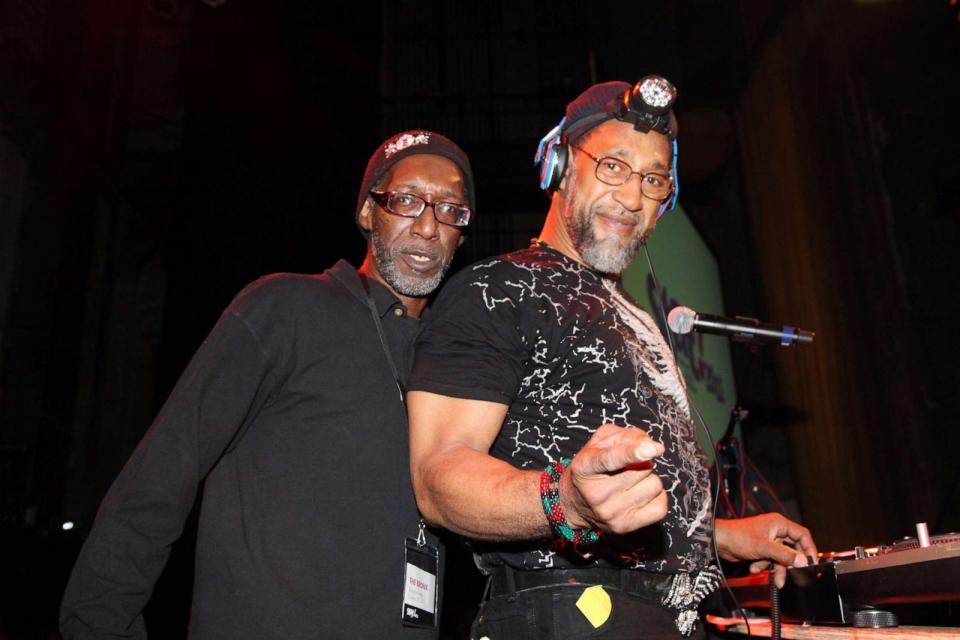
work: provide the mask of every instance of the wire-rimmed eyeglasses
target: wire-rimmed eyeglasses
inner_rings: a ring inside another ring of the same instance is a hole
[[[606,184],[613,186],[618,186],[624,184],[635,174],[640,176],[640,186],[642,195],[661,202],[669,196],[673,188],[673,179],[669,174],[653,171],[641,173],[633,170],[629,164],[619,159],[608,156],[598,158],[579,146],[572,143],[568,145],[580,151],[589,157],[597,164],[595,174],[597,179]]]

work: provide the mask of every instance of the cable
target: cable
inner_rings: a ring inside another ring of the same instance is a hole
[[[780,592],[775,582],[770,582],[770,588],[771,618],[771,640],[781,640],[781,619],[780,596]]]
[[[720,464],[714,463],[717,479],[711,512],[712,547],[714,555],[723,584],[735,607],[735,611],[739,611],[745,623],[747,630],[747,636],[751,635],[750,623],[746,614],[728,583],[721,561],[717,544],[716,527],[716,507],[719,501],[720,491],[723,481],[720,469]],[[671,333],[668,328],[664,333],[670,350],[673,355],[680,383],[686,397],[689,406],[695,414],[716,458],[716,444],[699,409],[694,403],[691,397],[685,380],[681,374],[674,343]],[[655,291],[659,296],[660,286],[646,242],[643,246],[644,254],[654,286]],[[660,313],[664,328],[668,327],[665,311],[660,305]]]

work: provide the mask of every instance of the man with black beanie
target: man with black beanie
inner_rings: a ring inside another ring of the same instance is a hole
[[[436,638],[438,572],[431,560],[436,543],[420,522],[409,481],[405,388],[427,295],[438,285],[474,213],[474,183],[468,158],[456,144],[435,132],[416,130],[392,136],[371,156],[359,193],[355,219],[369,242],[365,261],[358,270],[342,260],[320,275],[273,274],[248,285],[231,303],[191,361],[161,411],[106,496],[76,564],[63,599],[60,628],[65,639],[146,638],[142,612],[202,485],[190,635],[194,639]]]
[[[619,81],[593,85],[568,105],[564,119],[543,140],[537,153],[541,186],[552,200],[542,232],[530,248],[480,262],[455,275],[437,298],[427,329],[418,341],[409,397],[411,468],[417,501],[425,520],[474,539],[478,565],[489,577],[488,595],[475,622],[472,638],[677,638],[697,633],[697,605],[719,582],[712,541],[723,559],[761,561],[754,566],[803,564],[817,550],[807,529],[776,514],[741,520],[713,520],[704,452],[699,446],[684,385],[673,356],[654,320],[625,293],[619,277],[677,196],[677,122],[671,109],[677,90],[664,78],[650,75],[632,86]]]

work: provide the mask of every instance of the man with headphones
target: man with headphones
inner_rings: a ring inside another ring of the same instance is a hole
[[[817,550],[807,529],[775,513],[743,520],[713,520],[705,457],[698,443],[683,382],[673,356],[652,318],[624,293],[619,277],[677,196],[675,87],[662,77],[648,76],[635,85],[612,81],[592,86],[568,105],[563,121],[543,139],[537,153],[541,187],[550,194],[551,204],[542,232],[529,248],[477,263],[451,278],[434,305],[428,329],[420,337],[408,397],[411,433],[411,469],[417,501],[425,519],[471,539],[479,567],[490,577],[486,597],[473,628],[473,638],[561,637],[674,638],[696,633],[697,605],[719,582],[712,541],[724,560],[755,560],[755,571],[778,562],[777,581],[782,585],[786,565],[803,565]]]

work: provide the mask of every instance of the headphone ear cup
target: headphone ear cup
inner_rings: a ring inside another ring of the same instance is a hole
[[[678,196],[678,190],[675,188],[672,194],[666,199],[660,203],[657,213],[657,217],[658,219],[666,213],[670,212],[676,207]]]
[[[567,163],[568,149],[565,144],[560,143],[559,138],[555,138],[549,142],[540,165],[540,188],[548,192],[552,192],[557,189],[562,179]]]
[[[550,190],[552,192],[559,188],[561,182],[567,168],[569,151],[569,147],[565,144],[557,144],[555,147],[556,161],[551,181]]]
[[[539,187],[544,190],[548,190],[552,175],[552,168],[556,161],[552,143],[550,143],[544,152],[543,156],[540,160],[539,165]]]
[[[661,203],[657,213],[658,218],[664,214],[674,209],[677,204],[679,192],[679,184],[677,168],[678,146],[675,138],[672,142],[672,158],[670,175],[673,181],[673,189],[672,193],[668,199]]]

